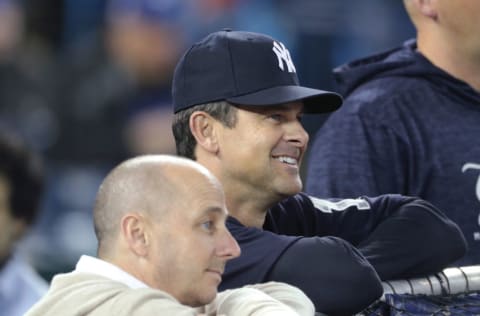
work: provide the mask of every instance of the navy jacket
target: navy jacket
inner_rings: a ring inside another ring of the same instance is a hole
[[[469,244],[469,251],[465,257],[454,263],[460,265],[480,264],[480,94],[467,84],[436,67],[417,51],[415,41],[408,41],[400,48],[349,63],[335,70],[336,80],[339,86],[338,91],[345,96],[345,104],[331,115],[315,136],[309,153],[308,168],[306,175],[306,192],[318,197],[348,197],[364,195],[373,196],[388,193],[396,193],[423,198],[438,207],[460,226]]]
[[[381,279],[412,277],[438,272],[446,265],[464,254],[465,242],[459,228],[432,205],[420,199],[395,195],[388,195],[372,198],[367,197],[343,200],[322,200],[300,193],[281,202],[268,211],[263,230],[244,226],[234,218],[230,217],[227,222],[227,226],[241,247],[241,256],[228,262],[220,289],[236,288],[243,285],[271,280],[282,281],[298,286],[312,299],[318,311],[333,315],[351,315],[364,309],[382,294]]]

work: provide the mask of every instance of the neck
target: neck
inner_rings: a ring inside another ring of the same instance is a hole
[[[269,208],[282,199],[273,197],[271,193],[256,189],[243,181],[234,181],[231,176],[225,174],[221,164],[214,159],[202,159],[203,156],[197,153],[197,161],[210,170],[221,183],[225,193],[226,201],[226,205],[230,216],[235,218],[244,225],[248,227],[253,227],[262,228]]]
[[[232,191],[225,189],[227,208],[230,216],[234,217],[244,225],[250,227],[262,228],[265,221],[265,218],[270,204],[263,203],[258,199],[254,196],[250,196],[238,194],[238,192]]]
[[[454,77],[463,81],[470,85],[475,91],[480,91],[480,52],[465,44],[460,43],[447,35],[429,32],[427,34],[419,32],[417,39],[418,50],[436,66],[445,71]]]
[[[227,208],[230,216],[234,217],[244,225],[250,227],[262,228],[269,208],[279,201],[273,198],[270,193],[247,186],[248,184],[232,181],[228,176],[224,178],[219,174],[215,174],[224,187]]]

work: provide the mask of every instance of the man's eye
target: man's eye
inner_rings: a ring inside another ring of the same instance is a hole
[[[284,117],[280,114],[272,114],[268,117],[276,121],[281,121],[283,118]]]
[[[201,224],[203,228],[209,231],[211,231],[213,228],[213,221],[207,221]]]

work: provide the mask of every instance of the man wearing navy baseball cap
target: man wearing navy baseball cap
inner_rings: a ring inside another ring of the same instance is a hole
[[[220,181],[224,187],[229,215],[227,225],[242,249],[242,255],[227,264],[221,287],[225,289],[272,280],[283,281],[298,286],[312,299],[318,311],[334,315],[354,314],[365,308],[383,294],[380,279],[411,277],[437,272],[464,254],[465,241],[458,227],[428,202],[416,198],[392,195],[351,199],[319,199],[301,193],[300,165],[308,144],[308,135],[300,123],[303,113],[331,112],[343,104],[341,96],[335,93],[301,86],[289,51],[281,42],[263,34],[224,30],[209,35],[191,47],[178,62],[173,81],[174,122],[173,129],[178,154],[196,160],[208,168]]]
[[[236,32],[225,30],[210,35],[204,40],[192,46],[179,63],[176,70],[173,87],[174,109],[175,113],[197,104],[223,100],[233,104],[263,106],[304,100],[305,112],[329,112],[338,108],[343,103],[340,95],[334,93],[300,86],[295,67],[288,50],[282,43],[265,35],[246,32]]]

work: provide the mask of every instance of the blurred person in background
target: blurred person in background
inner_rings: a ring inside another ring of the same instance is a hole
[[[20,40],[22,32],[23,20],[23,13],[16,1],[12,0],[0,0],[0,63],[2,63],[7,59],[11,59],[14,55],[13,53]]]
[[[0,132],[0,257],[0,315],[11,316],[20,316],[38,300],[47,291],[47,282],[38,275],[18,249],[17,245],[30,228],[37,217],[44,184],[43,166],[40,157],[24,144],[19,137],[2,128]]]
[[[127,105],[128,117],[125,128],[125,141],[130,153],[134,154],[157,153],[175,153],[173,137],[170,127],[171,123],[171,108],[170,84],[175,64],[184,48],[185,32],[182,28],[181,19],[185,12],[186,7],[181,1],[171,0],[110,0],[106,13],[106,42],[107,50],[113,60],[125,74],[132,85],[132,93],[127,99]]]
[[[182,11],[182,2],[163,0],[115,0],[105,1],[103,7],[88,0],[91,7],[105,10],[97,29],[82,28],[65,22],[64,39],[58,54],[59,68],[57,83],[59,88],[54,105],[57,118],[59,132],[54,144],[48,152],[49,157],[57,161],[83,165],[98,165],[105,171],[132,154],[143,153],[173,152],[173,143],[171,132],[167,127],[163,133],[162,126],[169,126],[169,115],[163,115],[162,108],[169,105],[170,80],[174,62],[177,60],[182,42],[182,35],[177,18]],[[80,23],[88,20],[80,10],[73,10],[84,5],[74,1],[64,0],[64,20],[75,19]],[[152,139],[150,129],[155,129],[157,135]]]
[[[12,0],[0,0],[0,122],[18,131],[28,144],[38,151],[44,151],[51,143],[51,123],[52,113],[49,107],[53,100],[53,84],[55,76],[51,52],[45,40],[37,33],[32,31],[33,19],[27,4],[29,0],[22,1]]]
[[[45,214],[41,219],[33,237],[29,239],[30,248],[41,271],[48,277],[60,270],[70,269],[82,253],[93,254],[95,247],[94,234],[90,224],[91,218],[90,208],[95,196],[95,189],[111,167],[132,155],[144,153],[174,153],[174,145],[170,127],[170,82],[174,64],[178,57],[183,36],[176,20],[183,8],[180,1],[152,1],[112,0],[104,3],[62,1],[64,19],[75,19],[80,23],[85,5],[104,10],[104,21],[95,29],[85,27],[82,32],[71,23],[64,23],[66,28],[60,35],[61,45],[54,41],[52,45],[57,47],[55,67],[51,67],[55,90],[54,95],[47,106],[53,117],[49,124],[51,140],[45,150],[50,170]],[[31,20],[39,19],[30,8]],[[64,256],[55,256],[59,250]],[[75,5],[83,7],[74,11]],[[39,6],[32,1],[32,7]],[[55,245],[53,253],[51,245]]]
[[[337,68],[334,72],[340,92],[346,96],[345,104],[341,109],[333,113],[315,137],[310,153],[306,184],[306,192],[323,197],[337,196],[341,197],[395,193],[418,196],[445,210],[446,214],[461,227],[469,245],[468,254],[454,264],[461,265],[480,264],[480,55],[480,2],[476,0],[439,1],[404,0],[407,11],[417,30],[416,40],[408,40],[401,47],[354,61]]]

